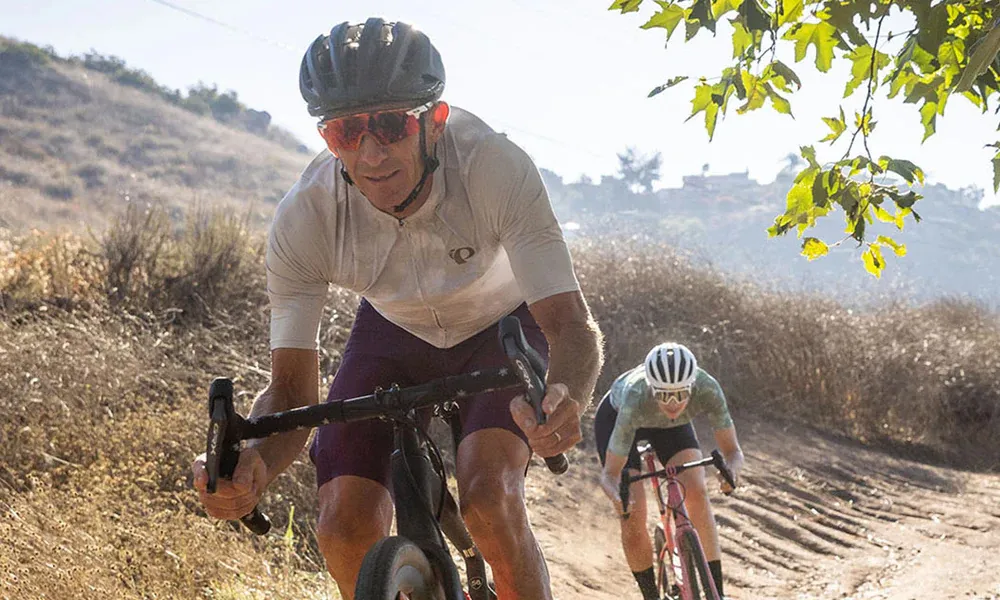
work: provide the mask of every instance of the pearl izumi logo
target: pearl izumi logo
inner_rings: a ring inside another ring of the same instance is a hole
[[[462,247],[460,248],[453,249],[448,252],[450,258],[460,265],[465,263],[475,254],[475,250],[470,247]]]

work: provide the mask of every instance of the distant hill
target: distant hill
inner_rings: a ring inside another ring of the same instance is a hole
[[[785,196],[792,183],[791,171],[786,169],[774,182],[762,186],[743,173],[718,176],[687,176],[681,188],[664,189],[652,194],[633,194],[619,178],[606,177],[599,183],[582,182],[566,184],[556,174],[542,170],[558,216],[563,223],[574,222],[573,234],[587,237],[636,236],[665,241],[689,252],[696,260],[728,272],[742,273],[755,282],[786,289],[819,291],[855,305],[886,297],[922,300],[948,295],[968,296],[994,306],[1000,305],[1000,207],[978,209],[983,193],[970,189],[953,190],[938,184],[918,190],[925,196],[913,207],[924,220],[916,224],[908,220],[902,232],[890,224],[878,223],[868,230],[885,234],[907,246],[907,256],[900,258],[887,253],[888,267],[879,281],[864,271],[855,242],[845,241],[827,256],[811,262],[800,255],[800,241],[793,235],[768,240],[766,230],[785,208]],[[844,216],[834,211],[807,234],[831,243],[846,238]]]
[[[218,94],[214,88],[194,87],[187,96],[160,87],[143,72],[127,68],[121,60],[94,54],[67,60],[32,45],[0,37],[0,228],[18,228],[99,225],[128,202],[163,203],[179,216],[184,208],[200,202],[207,205],[231,205],[245,211],[255,205],[254,219],[264,221],[293,182],[309,159],[293,136],[269,125],[269,116],[241,105],[234,93]]]
[[[178,218],[195,203],[230,206],[239,211],[253,210],[251,217],[261,227],[311,157],[298,140],[269,124],[265,113],[242,106],[235,94],[199,84],[186,94],[163,88],[142,71],[130,68],[119,59],[94,53],[63,59],[50,50],[0,37],[0,229],[99,226],[129,202],[162,203]],[[907,258],[890,257],[882,281],[875,280],[859,265],[860,254],[849,241],[832,250],[830,256],[809,263],[799,255],[799,241],[792,236],[768,240],[765,230],[783,209],[792,171],[786,170],[775,182],[762,186],[743,173],[720,176],[687,176],[682,187],[649,194],[634,194],[620,179],[606,175],[601,182],[565,183],[556,173],[541,169],[557,213],[571,237],[635,236],[668,242],[691,254],[696,261],[779,288],[816,290],[856,305],[881,297],[925,299],[948,295],[967,295],[997,307],[1000,294],[1000,207],[978,210],[979,193],[936,185],[922,189],[925,198],[914,207],[925,220],[898,232],[882,223],[882,230],[908,246]],[[844,238],[842,217],[833,213],[811,234],[830,242]]]

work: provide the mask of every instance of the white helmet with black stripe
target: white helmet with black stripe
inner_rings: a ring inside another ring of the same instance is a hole
[[[695,380],[697,369],[697,361],[694,355],[686,346],[676,343],[663,343],[654,347],[645,358],[645,376],[648,385],[656,391],[677,391],[691,388]]]

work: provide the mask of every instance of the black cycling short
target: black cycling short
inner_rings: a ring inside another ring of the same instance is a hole
[[[648,440],[661,463],[665,463],[677,453],[686,449],[701,449],[692,423],[668,428],[639,428],[632,443],[625,467],[640,470],[640,463],[636,442],[640,440]],[[618,414],[617,410],[611,405],[610,394],[606,394],[598,406],[594,422],[596,443],[601,464],[604,465],[607,448]]]

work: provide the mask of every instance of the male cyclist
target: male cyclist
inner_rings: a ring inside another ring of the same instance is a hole
[[[525,469],[532,451],[546,457],[567,450],[581,440],[580,417],[592,395],[601,362],[600,333],[581,294],[567,248],[536,167],[522,150],[470,113],[440,102],[446,78],[439,54],[426,35],[407,24],[372,18],[361,24],[341,23],[311,43],[301,63],[300,90],[328,148],[315,158],[278,206],[269,234],[266,261],[271,317],[272,381],[255,403],[251,414],[261,415],[318,402],[318,331],[330,283],[363,296],[328,398],[345,399],[370,393],[378,386],[418,384],[434,378],[505,364],[495,324],[508,314],[519,316],[530,344],[548,359],[548,391],[543,402],[548,423],[538,426],[526,401],[510,392],[473,397],[459,404],[463,428],[456,461],[461,510],[474,539],[491,567],[500,598],[550,599],[547,568],[529,525],[523,494]],[[317,470],[319,509],[317,542],[345,599],[353,599],[356,577],[366,550],[389,532],[393,512],[388,484],[392,425],[377,420],[320,427],[309,451]],[[203,493],[206,479],[201,457],[194,463],[195,484],[210,515],[227,519],[240,518],[255,506],[268,484],[296,458],[309,434],[294,432],[247,444],[231,483],[220,482],[216,495]]]
[[[721,387],[713,377],[697,366],[696,358],[688,348],[678,343],[665,343],[656,346],[649,352],[643,364],[625,372],[617,378],[598,406],[594,422],[597,448],[603,468],[600,484],[620,515],[624,512],[618,491],[622,470],[627,467],[632,475],[639,473],[640,465],[636,442],[643,439],[650,442],[660,461],[666,464],[681,464],[702,458],[699,443],[691,419],[702,412],[707,415],[713,427],[715,439],[737,482],[743,463],[743,456]],[[633,517],[621,520],[622,543],[627,562],[642,592],[644,600],[659,600],[652,562],[653,550],[646,526],[646,503],[643,482],[634,482],[631,489],[629,511]],[[685,508],[700,538],[720,597],[723,589],[718,532],[708,498],[703,469],[690,469],[677,476],[685,488]],[[723,492],[727,492],[732,488],[720,478]]]

